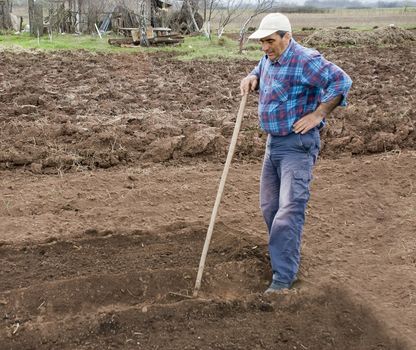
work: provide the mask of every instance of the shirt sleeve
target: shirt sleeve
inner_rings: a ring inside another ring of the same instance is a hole
[[[342,99],[339,106],[347,106],[347,96],[352,84],[352,80],[341,68],[325,59],[320,55],[316,55],[307,61],[304,66],[302,77],[303,82],[309,85],[317,87],[322,89],[321,98],[321,104],[329,101],[342,94]]]

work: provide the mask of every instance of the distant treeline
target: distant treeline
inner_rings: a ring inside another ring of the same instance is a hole
[[[369,2],[364,3],[358,0],[306,0],[304,5],[295,5],[287,3],[282,3],[275,9],[284,12],[327,12],[327,10],[335,8],[348,8],[352,9],[357,8],[395,8],[416,7],[416,0],[409,1],[405,0],[401,1],[377,1],[369,3]]]

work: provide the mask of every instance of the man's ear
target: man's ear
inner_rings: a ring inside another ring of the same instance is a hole
[[[290,32],[286,32],[284,36],[284,37],[286,40],[290,40],[292,37],[292,33]]]

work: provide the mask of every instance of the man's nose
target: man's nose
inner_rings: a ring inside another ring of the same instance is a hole
[[[267,51],[269,49],[269,45],[266,43],[262,43],[261,45],[262,51]]]

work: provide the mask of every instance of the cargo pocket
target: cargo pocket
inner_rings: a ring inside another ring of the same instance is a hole
[[[294,170],[293,172],[292,185],[292,199],[295,200],[304,201],[309,199],[309,184],[311,180],[311,175],[309,171],[305,170]]]
[[[300,147],[304,152],[308,152],[316,146],[316,142],[315,133],[313,132],[309,132],[305,134],[298,133],[299,143]]]

